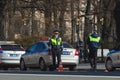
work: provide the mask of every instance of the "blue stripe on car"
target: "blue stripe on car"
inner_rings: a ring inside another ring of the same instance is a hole
[[[50,51],[49,49],[46,49],[41,51],[32,52],[31,54],[43,53],[43,52],[46,52],[46,53]],[[27,52],[21,56],[28,55]],[[29,55],[30,55],[30,54]]]
[[[108,55],[117,54],[115,53],[120,52],[120,50],[111,50],[108,54]]]
[[[1,51],[0,49],[0,53],[3,53],[2,49]]]

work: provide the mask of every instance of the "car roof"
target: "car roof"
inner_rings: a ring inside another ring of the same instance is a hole
[[[0,46],[3,45],[21,45],[19,44],[0,44]]]
[[[50,42],[48,40],[46,41],[37,41],[40,42]],[[67,43],[69,42],[63,41],[63,43]]]
[[[66,41],[62,41],[62,43],[67,44],[72,48],[73,48],[73,46],[67,42]],[[40,41],[36,43],[42,42],[45,43],[45,44],[49,42],[48,40],[46,41]]]
[[[0,41],[0,45],[4,45],[11,44],[15,44],[15,42],[13,41]]]

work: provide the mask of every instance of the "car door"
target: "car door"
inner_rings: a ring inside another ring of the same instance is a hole
[[[119,67],[120,67],[120,45],[118,45],[117,50],[116,59],[117,61],[116,64],[117,62],[116,66]]]
[[[113,66],[118,66],[118,52],[116,52],[112,54],[112,55],[113,61],[112,59],[113,63]]]
[[[116,46],[118,47],[114,48],[114,50],[112,50],[112,54],[110,55],[112,59],[113,64],[115,67],[119,66],[119,60],[120,56],[119,58],[120,50],[120,46]]]
[[[35,52],[35,49],[37,45],[35,44],[34,44],[26,50],[26,61],[25,59],[26,62],[25,63],[29,66],[31,66],[33,64],[33,60]]]
[[[42,48],[41,42],[37,43],[35,50],[35,54],[32,56],[35,58],[32,58],[32,63],[33,61],[34,66],[38,66],[39,64],[39,60],[41,56]]]
[[[45,50],[46,48],[44,43],[42,42],[41,42],[37,44],[36,50],[37,52],[34,56],[34,61],[33,59],[34,64],[38,66],[39,64],[40,57],[42,57],[44,60],[48,58],[44,58],[46,57],[45,53],[46,54]]]

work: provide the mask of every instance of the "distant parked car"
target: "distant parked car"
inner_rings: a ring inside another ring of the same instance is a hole
[[[98,61],[102,61],[102,60],[105,60],[109,51],[109,49],[103,49],[103,53],[102,53],[102,49],[98,49],[98,51],[97,51],[97,56],[98,58],[97,59],[98,59]],[[103,54],[103,55],[102,55]]]
[[[105,66],[107,70],[112,71],[116,69],[116,68],[120,68],[120,44],[117,46],[115,46],[117,47],[112,50],[110,50],[110,51],[107,55],[107,57],[105,61]]]
[[[20,62],[20,59],[21,55],[25,53],[25,51],[21,45],[12,43],[7,41],[8,42],[2,41],[4,42],[0,41],[0,68],[7,70],[7,69],[11,67],[15,67],[19,66]]]
[[[106,58],[109,51],[109,49],[103,49],[103,57]],[[102,57],[102,49],[98,49],[97,53],[97,57]]]
[[[52,63],[52,58],[51,54],[52,54],[50,51],[48,41],[40,41],[36,43],[35,43],[29,47],[26,51],[26,53],[21,56],[20,63],[20,69],[23,70],[27,70],[27,68],[39,68],[43,71],[48,70],[46,69],[53,70]],[[71,70],[73,70],[78,64],[78,51],[72,47],[69,43],[65,42],[63,42],[63,48],[64,46],[63,50],[63,54],[61,55],[62,61],[63,66],[66,67],[67,67]]]

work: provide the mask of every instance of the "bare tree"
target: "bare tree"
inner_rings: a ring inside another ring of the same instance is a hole
[[[39,32],[44,33],[40,35],[43,36],[50,36],[53,30],[56,29],[60,29],[62,37],[66,32],[66,25],[65,17],[67,14],[68,11],[70,15],[69,16],[69,24],[71,24],[70,31],[71,42],[74,43],[75,43],[76,37],[76,28],[75,18],[77,18],[81,16],[84,17],[85,15],[85,21],[83,22],[84,24],[84,31],[85,29],[84,37],[86,37],[95,27],[92,26],[96,26],[100,29],[102,28],[103,30],[102,34],[104,37],[104,42],[108,42],[106,38],[112,37],[110,36],[114,34],[117,33],[117,41],[119,41],[119,32],[120,32],[118,28],[119,26],[119,0],[0,0],[0,39],[2,40],[6,38],[7,39],[8,37],[4,37],[6,36],[10,36],[9,37],[10,38],[14,38],[14,34],[19,33],[23,35],[33,36],[32,35],[32,34],[35,35]],[[43,24],[45,24],[45,26],[43,25],[39,25],[39,27],[36,27],[38,23],[37,22],[35,19],[35,12],[38,11],[44,15],[44,19],[42,19]],[[104,18],[104,23],[103,25],[104,27],[101,27],[101,23],[99,19]],[[82,9],[81,6],[84,6],[82,5],[86,6],[85,9]],[[91,20],[88,16],[93,17]],[[83,18],[79,18],[82,20],[83,20]],[[42,29],[41,28],[41,27],[45,29],[44,30]],[[13,31],[11,33],[11,30],[15,30]],[[116,21],[116,25],[115,26],[115,21]],[[84,4],[80,4],[84,2]],[[116,38],[115,36],[114,40]],[[82,12],[83,14],[80,13]],[[89,21],[92,20],[91,22]],[[116,27],[116,32],[115,30]],[[116,8],[115,6],[116,4]],[[19,19],[18,17],[19,15]],[[97,22],[96,20],[97,18]],[[71,23],[70,21],[71,19]]]
[[[116,27],[117,39],[117,43],[119,43],[120,41],[120,0],[116,0],[116,6],[114,11],[114,15],[116,22]]]
[[[52,29],[52,7],[51,9],[52,5],[52,0],[45,0],[45,4],[44,5],[45,9],[44,14],[45,12],[45,34],[46,36],[50,36],[52,32],[51,33]],[[49,30],[49,31],[48,32],[48,30]]]
[[[4,13],[4,9],[6,5],[6,1],[4,0],[0,0],[0,40],[4,40],[5,38],[4,32],[4,28],[3,21],[5,16]]]

